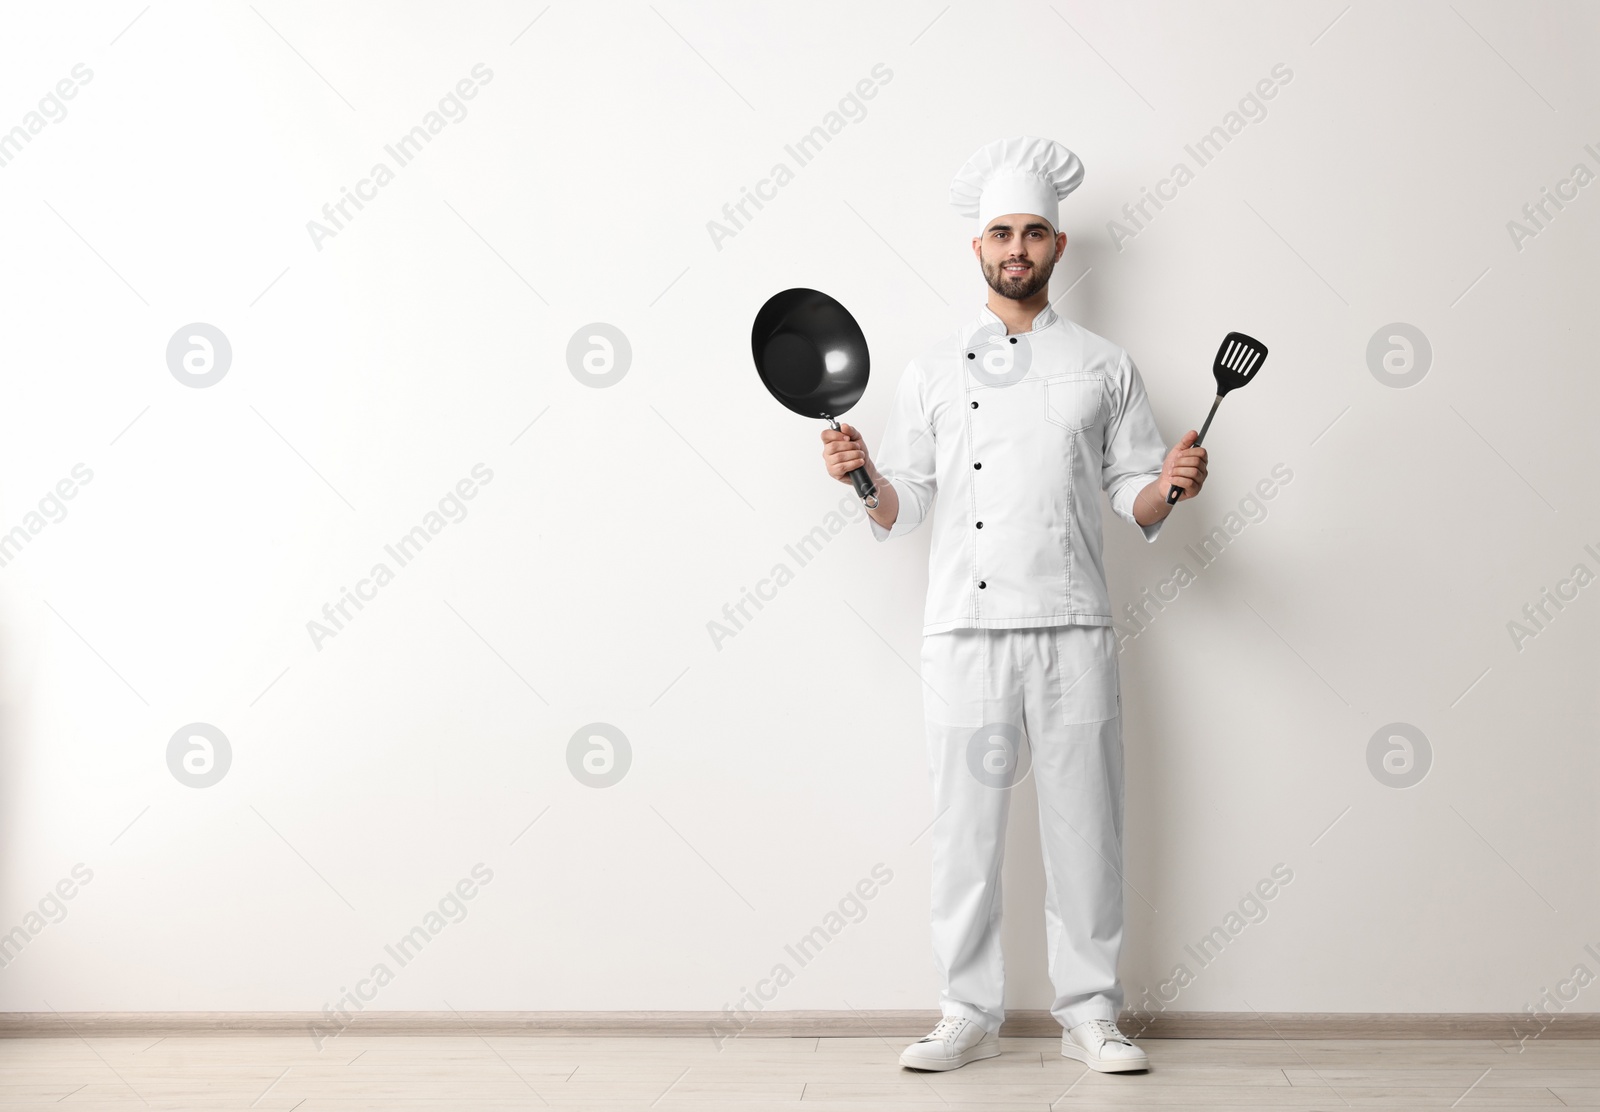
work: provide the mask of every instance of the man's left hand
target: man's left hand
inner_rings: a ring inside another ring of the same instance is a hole
[[[1180,488],[1179,501],[1190,499],[1199,494],[1207,475],[1207,450],[1202,446],[1193,446],[1199,434],[1192,429],[1187,431],[1166,457],[1158,483],[1163,499],[1174,484]]]

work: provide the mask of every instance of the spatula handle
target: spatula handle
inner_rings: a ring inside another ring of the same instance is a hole
[[[1192,446],[1200,446],[1221,401],[1223,396],[1217,395],[1210,411]],[[1166,499],[1168,505],[1174,504],[1179,498],[1182,492],[1182,488],[1173,483]]]

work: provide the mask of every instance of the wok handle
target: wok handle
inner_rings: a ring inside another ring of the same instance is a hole
[[[849,473],[857,493],[867,508],[877,508],[878,502],[876,487],[863,466],[854,470]]]
[[[1210,411],[1195,441],[1193,446],[1200,446],[1222,399],[1222,395],[1218,394],[1215,399]],[[1173,483],[1166,499],[1168,505],[1174,504],[1179,498],[1182,492],[1182,488]]]
[[[849,472],[852,482],[859,497],[867,508],[872,509],[878,507],[878,501],[876,488],[865,468],[861,467]],[[831,428],[838,431],[840,427],[835,418],[830,415],[824,415]]]

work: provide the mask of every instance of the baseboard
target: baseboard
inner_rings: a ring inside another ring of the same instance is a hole
[[[934,1010],[874,1011],[778,1011],[758,1013],[732,1021],[723,1013],[686,1011],[448,1012],[373,1011],[354,1014],[343,1028],[318,1012],[0,1012],[0,1038],[291,1036],[327,1039],[334,1036],[448,1036],[452,1035],[694,1037],[913,1037],[926,1033],[939,1018]],[[1134,1037],[1161,1039],[1486,1039],[1510,1042],[1535,1039],[1600,1039],[1600,1012],[1531,1016],[1521,1013],[1327,1013],[1125,1012],[1119,1022],[1123,1031]],[[1007,1037],[1057,1037],[1062,1029],[1047,1011],[1012,1012],[1000,1034]]]

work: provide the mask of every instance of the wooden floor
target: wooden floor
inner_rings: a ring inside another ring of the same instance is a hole
[[[940,1075],[902,1070],[895,1061],[907,1038],[739,1038],[717,1048],[709,1038],[491,1037],[339,1037],[317,1051],[307,1037],[21,1038],[0,1040],[0,1112],[38,1109],[193,1110],[252,1109],[301,1112],[373,1110],[646,1109],[944,1112],[1067,1109],[1459,1109],[1464,1110],[1600,1108],[1600,1040],[1531,1040],[1524,1046],[1491,1040],[1412,1041],[1143,1039],[1153,1067],[1142,1074],[1100,1075],[1060,1055],[1057,1038],[1002,1038],[1003,1056]]]

